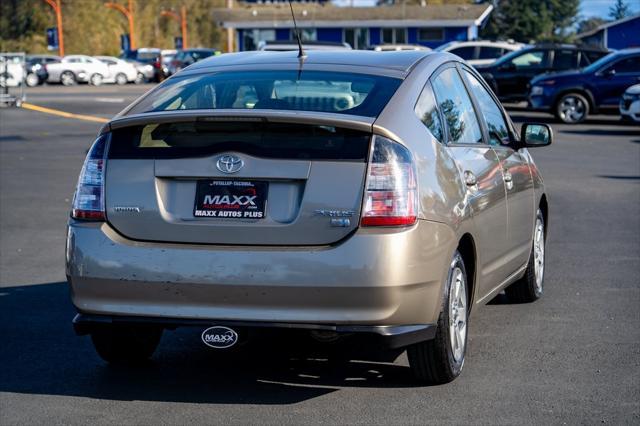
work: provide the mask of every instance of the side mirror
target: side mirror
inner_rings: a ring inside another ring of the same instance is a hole
[[[507,71],[512,71],[516,70],[516,66],[512,62],[508,62],[500,67],[500,70]]]
[[[616,73],[615,69],[611,68],[604,72],[604,76],[610,78],[615,76],[616,74]]]
[[[549,125],[540,123],[524,123],[521,128],[521,144],[526,147],[540,147],[549,145],[552,143],[553,137],[552,129]]]

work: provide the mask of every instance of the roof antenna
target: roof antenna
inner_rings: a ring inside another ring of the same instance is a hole
[[[298,46],[298,58],[302,59],[306,57],[305,53],[304,53],[301,41],[299,30],[297,26],[295,15],[292,6],[291,0],[288,0],[293,20]]]

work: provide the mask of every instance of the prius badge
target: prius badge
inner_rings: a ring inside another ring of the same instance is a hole
[[[218,157],[216,164],[217,169],[224,173],[230,174],[238,172],[244,165],[244,161],[239,157],[234,155],[226,154]]]

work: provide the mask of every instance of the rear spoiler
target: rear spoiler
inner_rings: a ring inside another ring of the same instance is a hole
[[[108,132],[114,129],[138,125],[153,124],[171,122],[209,121],[254,121],[279,122],[334,126],[368,132],[372,132],[375,118],[342,114],[310,111],[264,110],[230,109],[216,110],[194,109],[196,110],[167,111],[144,113],[121,117],[117,117],[102,127],[100,134]]]

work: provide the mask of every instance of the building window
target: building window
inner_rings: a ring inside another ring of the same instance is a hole
[[[424,42],[433,41],[444,41],[444,28],[420,28],[418,31],[418,41],[426,41]]]
[[[272,41],[276,40],[276,35],[275,30],[271,29],[255,29],[251,30],[243,30],[243,50],[248,51],[253,50],[257,50],[258,44],[262,41]]]
[[[317,39],[317,30],[314,28],[302,28],[304,29],[300,29],[300,34],[302,41],[316,41]]]
[[[381,43],[386,44],[405,44],[407,41],[407,28],[381,28]]]
[[[343,36],[343,41],[347,43],[354,49],[366,49],[369,43],[368,40],[368,29],[364,28],[345,28]]]

